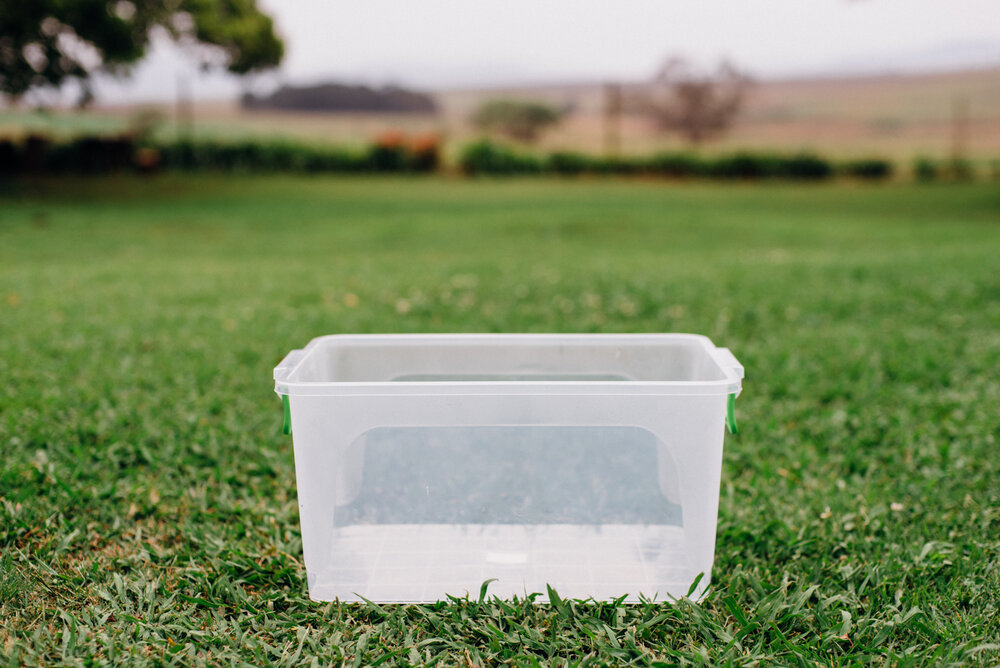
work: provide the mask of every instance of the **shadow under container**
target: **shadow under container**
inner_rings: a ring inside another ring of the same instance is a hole
[[[290,353],[274,370],[275,390],[285,401],[286,425],[292,430],[304,554],[310,598],[321,601],[429,602],[478,592],[482,583],[493,578],[488,593],[507,598],[535,593],[545,602],[549,585],[566,598],[667,600],[687,595],[700,599],[709,584],[714,555],[723,438],[743,376],[743,368],[727,348],[717,348],[704,336],[684,334],[457,334],[431,335],[342,335],[321,337]]]

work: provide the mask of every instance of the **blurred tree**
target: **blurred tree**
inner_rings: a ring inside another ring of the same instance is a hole
[[[741,109],[745,94],[751,83],[751,79],[724,60],[713,74],[700,74],[684,59],[675,57],[667,61],[644,92],[639,95],[633,106],[648,115],[660,130],[667,132],[677,132],[696,145],[725,131],[731,124]]]
[[[530,143],[536,141],[544,129],[559,122],[561,115],[556,109],[539,102],[507,100],[495,100],[484,103],[473,115],[472,121],[474,125],[487,132],[496,132],[519,141]]]
[[[241,74],[278,65],[283,55],[283,44],[274,31],[272,19],[257,8],[255,0],[0,0],[0,91],[16,98],[33,88],[58,86],[68,80],[78,80],[83,88],[84,103],[91,98],[88,77],[100,70],[120,75],[145,55],[153,28],[161,28],[179,43],[199,49],[203,65],[224,64],[232,73]]]

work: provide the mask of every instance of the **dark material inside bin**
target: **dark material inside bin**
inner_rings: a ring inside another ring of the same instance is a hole
[[[416,428],[377,428],[362,436],[352,447],[364,448],[359,492],[348,503],[335,509],[337,524],[569,524],[577,525],[628,524],[682,525],[681,507],[667,499],[661,491],[658,474],[662,447],[653,434],[638,427],[425,427]],[[668,474],[676,480],[676,470],[671,466]]]

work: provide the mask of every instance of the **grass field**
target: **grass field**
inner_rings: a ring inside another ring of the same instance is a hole
[[[987,184],[923,187],[669,185],[612,181],[487,181],[184,177],[35,181],[0,186],[0,664],[378,664],[736,663],[998,664],[1000,650],[1000,190]],[[305,593],[290,437],[280,435],[280,404],[272,392],[271,369],[284,353],[321,333],[410,331],[699,332],[734,350],[748,371],[737,409],[742,433],[726,438],[713,588],[701,604],[562,602],[552,607],[471,597],[426,606],[316,604]]]

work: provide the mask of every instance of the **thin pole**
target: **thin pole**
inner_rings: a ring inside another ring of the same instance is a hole
[[[968,98],[963,95],[954,95],[952,101],[952,122],[951,145],[951,157],[956,164],[965,160],[968,146],[969,132],[969,105]]]
[[[621,150],[621,126],[622,104],[622,85],[617,83],[609,83],[604,85],[604,150],[607,157],[612,158],[619,158]]]
[[[176,108],[177,124],[177,130],[179,139],[183,141],[189,141],[193,138],[194,120],[194,109],[190,85],[189,81],[185,75],[179,73],[177,79],[177,104]]]

